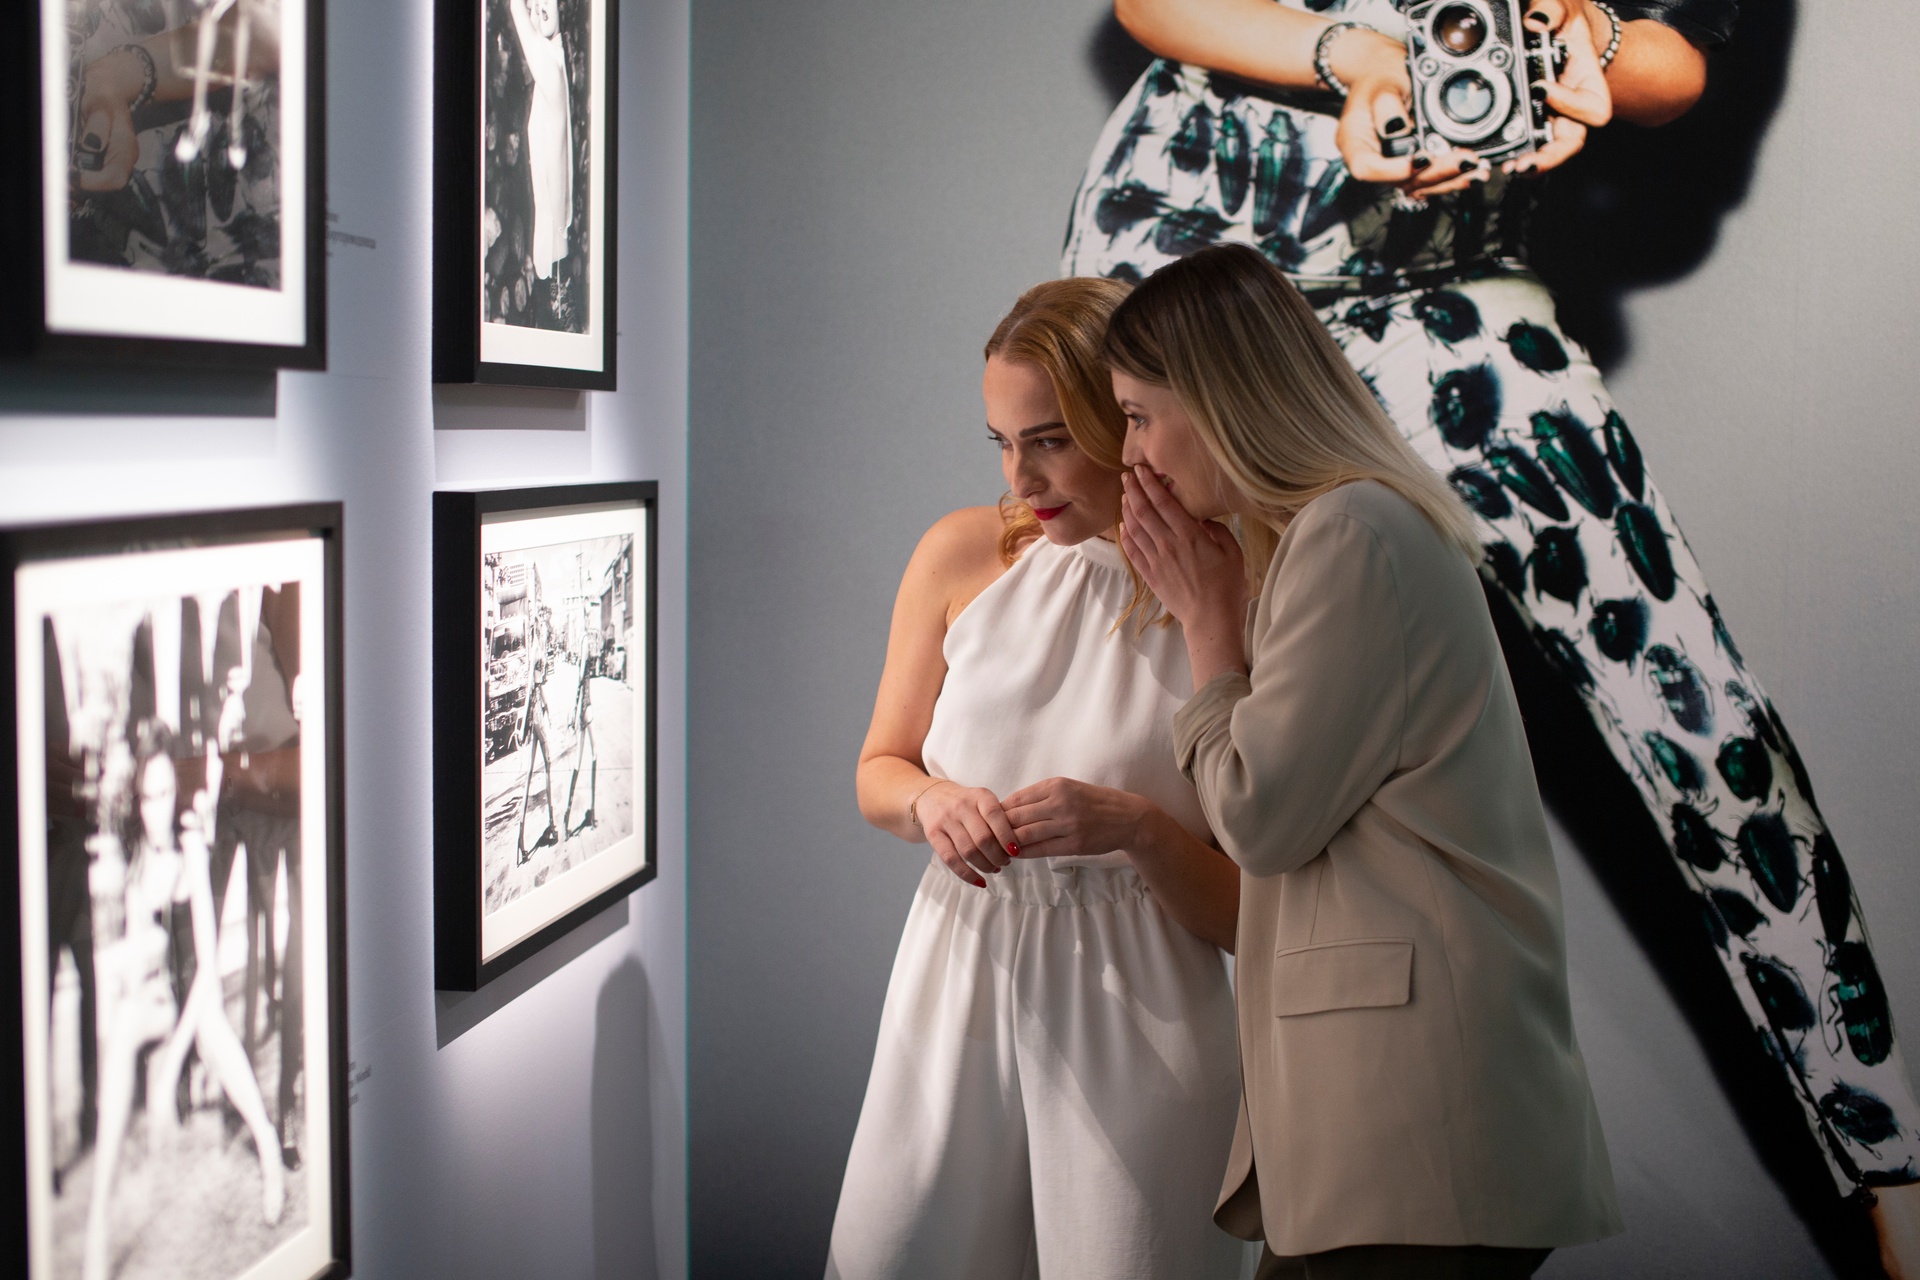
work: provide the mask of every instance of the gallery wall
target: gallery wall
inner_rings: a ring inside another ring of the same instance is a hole
[[[52,374],[0,367],[0,519],[13,523],[314,500],[344,501],[347,923],[354,1275],[372,1280],[438,1277],[676,1277],[685,1275],[685,719],[688,4],[675,0],[621,6],[618,393],[435,392],[429,380],[432,2],[335,0],[328,13],[330,362],[324,375]],[[660,482],[658,879],[475,995],[433,991],[429,510],[433,489],[649,478]]]
[[[817,1277],[868,1067],[892,953],[926,855],[862,824],[851,788],[898,577],[919,534],[942,513],[1002,491],[977,392],[981,341],[1021,288],[1055,273],[1068,204],[1130,53],[1100,0],[955,5],[707,0],[693,21],[691,452],[690,1060],[692,1265],[695,1276]],[[1920,881],[1909,870],[1920,811],[1911,744],[1920,738],[1920,686],[1910,676],[1920,612],[1920,525],[1909,497],[1920,477],[1911,424],[1920,389],[1911,304],[1920,258],[1910,236],[1912,179],[1898,162],[1920,94],[1901,62],[1920,31],[1920,14],[1887,0],[1797,14],[1789,0],[1751,0],[1742,52],[1716,62],[1716,132],[1663,151],[1645,136],[1611,142],[1610,181],[1587,184],[1585,216],[1632,234],[1562,236],[1559,271],[1590,286],[1582,321],[1612,366],[1612,385],[1713,584],[1726,619],[1796,735],[1861,893],[1899,1025],[1920,1029]],[[1560,841],[1576,1013],[1627,1216],[1625,1236],[1552,1258],[1544,1276],[1826,1275],[1846,1247],[1806,1195],[1807,1168],[1692,1029],[1713,1003],[1653,962],[1665,925],[1622,903],[1613,851]]]

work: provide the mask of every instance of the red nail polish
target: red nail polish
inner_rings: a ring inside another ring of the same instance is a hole
[[[1016,844],[1008,844],[1007,849],[1010,857],[1019,857],[1019,846]]]

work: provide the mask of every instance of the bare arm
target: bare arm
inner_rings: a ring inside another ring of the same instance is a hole
[[[532,23],[526,0],[509,0],[508,7],[516,35],[523,55],[530,64],[534,61],[533,50],[539,45],[539,37],[532,27]]]
[[[190,23],[141,40],[137,45],[117,48],[87,63],[83,71],[76,150],[96,157],[95,167],[76,170],[75,185],[90,192],[120,190],[129,181],[139,153],[131,108],[145,90],[148,65],[154,74],[151,102],[184,102],[194,97],[198,23]],[[246,74],[250,80],[278,74],[280,53],[277,15],[262,12],[248,0],[243,0],[251,15]],[[242,6],[238,4],[218,21],[210,69],[214,75],[231,78],[234,73],[234,36]]]
[[[1262,82],[1292,88],[1318,88],[1313,61],[1316,42],[1330,19],[1265,0],[1114,0],[1115,18],[1136,40],[1157,55]]]
[[[1706,54],[1678,32],[1655,20],[1637,19],[1623,22],[1619,49],[1606,74],[1616,117],[1645,127],[1666,124],[1689,111],[1704,91],[1706,80]],[[1589,26],[1597,27],[1604,41],[1607,26],[1603,17]]]
[[[1619,46],[1604,75],[1614,118],[1645,126],[1657,126],[1678,118],[1694,105],[1705,86],[1706,54],[1679,32],[1654,19],[1622,17]],[[1613,35],[1608,18],[1589,0],[1530,0],[1528,12],[1542,14],[1553,31],[1571,35],[1568,25],[1576,18],[1584,19],[1587,37],[1596,56],[1603,54]]]
[[[984,789],[931,779],[920,755],[946,673],[943,645],[948,625],[966,605],[1005,570],[997,555],[1001,520],[996,508],[969,508],[942,518],[922,539],[907,567],[896,600],[885,663],[868,734],[856,769],[856,790],[861,813],[872,825],[910,842],[926,841],[955,875],[977,886],[1011,859],[1006,847],[1016,842],[997,797]]]
[[[1203,940],[1230,954],[1234,953],[1241,871],[1220,851],[1200,842],[1163,811],[1154,808],[1139,825],[1140,835],[1126,848],[1132,863],[1164,909],[1177,922]]]

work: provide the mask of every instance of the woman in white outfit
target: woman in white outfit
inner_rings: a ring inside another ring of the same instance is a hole
[[[1115,544],[1123,426],[1097,355],[1106,320],[1127,290],[1113,281],[1054,280],[1026,293],[989,341],[983,393],[1010,492],[1000,508],[962,509],[935,523],[913,555],[899,591],[876,708],[857,774],[861,811],[875,826],[934,849],[905,928],[884,1007],[872,1075],[851,1151],[825,1271],[830,1280],[1185,1279],[1235,1275],[1239,1247],[1209,1220],[1232,1133],[1239,1091],[1232,999],[1221,951],[1231,951],[1239,888],[1234,866],[1210,845],[1194,790],[1175,768],[1169,723],[1192,690],[1179,627],[1147,620],[1155,606]]]

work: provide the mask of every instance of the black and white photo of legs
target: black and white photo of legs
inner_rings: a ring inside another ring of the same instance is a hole
[[[623,535],[489,554],[483,560],[483,623],[486,633],[482,790],[484,911],[493,912],[634,834],[635,764],[631,749],[635,694],[626,656],[633,639],[632,536]]]
[[[47,772],[50,1097],[55,1168],[53,1211],[54,1275],[88,1280],[223,1279],[244,1273],[305,1225],[307,1197],[299,1142],[304,1108],[300,722],[299,584],[61,609],[43,618]]]

